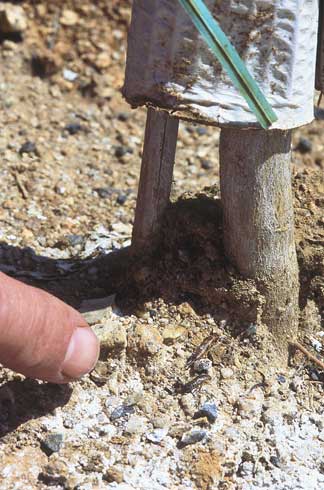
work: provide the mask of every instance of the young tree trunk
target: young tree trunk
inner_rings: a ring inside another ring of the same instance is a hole
[[[177,141],[179,122],[177,118],[170,116],[167,112],[150,108],[148,110],[143,152],[140,178],[132,240],[132,250],[136,253],[141,252],[145,249],[154,248],[154,244],[158,241],[161,225],[162,217],[169,203],[172,181]]]
[[[287,348],[287,342],[294,339],[297,335],[299,311],[298,303],[299,289],[298,268],[294,237],[294,217],[291,178],[291,131],[271,130],[273,131],[224,129],[221,132],[220,146],[221,192],[224,219],[224,245],[228,257],[243,276],[252,278],[256,281],[259,291],[265,296],[266,302],[262,319],[277,339],[279,349],[283,351]]]

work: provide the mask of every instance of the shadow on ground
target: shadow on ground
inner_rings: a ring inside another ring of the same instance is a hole
[[[56,409],[57,407],[61,407],[67,404],[72,394],[72,388],[68,385],[56,385],[48,383],[43,383],[29,379],[9,381],[0,386],[0,438],[15,430],[21,425],[30,420],[36,419],[49,413]]]

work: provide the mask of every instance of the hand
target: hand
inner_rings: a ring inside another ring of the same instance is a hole
[[[30,377],[57,383],[65,383],[79,378],[91,370],[96,364],[99,353],[99,343],[97,338],[83,318],[78,312],[57,298],[39,289],[24,284],[0,272],[0,363],[9,368]]]

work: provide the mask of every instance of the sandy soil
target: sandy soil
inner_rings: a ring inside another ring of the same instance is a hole
[[[0,270],[53,292],[81,310],[102,340],[101,358],[95,370],[82,381],[65,388],[30,380],[4,369],[0,370],[0,476],[2,489],[111,489],[129,490],[192,489],[324,489],[323,372],[297,352],[288,368],[273,359],[272,338],[259,320],[264,301],[252,282],[239,277],[224,256],[218,182],[218,130],[181,123],[171,206],[165,218],[161,245],[157,255],[130,260],[128,253],[133,222],[146,109],[131,110],[121,97],[126,44],[126,31],[130,16],[128,1],[56,2],[18,2],[28,25],[22,35],[2,35],[0,39],[0,155],[1,159]],[[313,353],[320,355],[324,333],[324,184],[323,121],[318,110],[318,121],[294,133],[293,158],[296,222],[296,243],[300,267],[301,293],[300,341]],[[186,368],[187,360],[208,337],[211,345],[201,360]]]

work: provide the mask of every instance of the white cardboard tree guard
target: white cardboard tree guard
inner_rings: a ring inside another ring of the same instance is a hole
[[[260,128],[255,117],[197,31],[187,14],[177,0],[134,0],[129,39],[124,95],[132,106],[149,104],[169,111],[173,116],[222,127]],[[224,31],[238,51],[278,116],[278,121],[271,127],[279,129],[290,129],[312,122],[318,19],[318,0],[205,0],[208,6]]]

